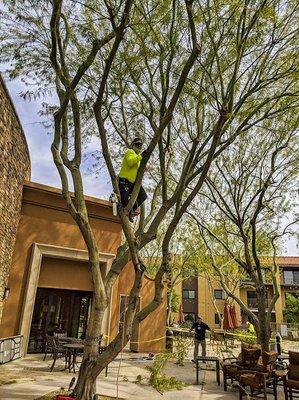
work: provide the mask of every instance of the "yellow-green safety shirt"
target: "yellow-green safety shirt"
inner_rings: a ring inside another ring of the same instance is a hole
[[[124,178],[133,183],[135,182],[138,170],[140,165],[140,161],[142,160],[142,156],[141,154],[137,154],[133,149],[128,149],[125,154],[122,162],[121,169],[119,175],[120,178]]]

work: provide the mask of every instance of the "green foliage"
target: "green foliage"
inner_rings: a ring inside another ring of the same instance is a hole
[[[184,366],[184,361],[186,357],[188,354],[189,350],[192,345],[193,341],[192,339],[188,337],[184,337],[176,336],[174,339],[175,352],[174,354],[177,360],[176,363],[180,366]]]
[[[192,326],[194,321],[190,319],[186,319],[185,317],[185,321],[180,325],[182,328],[186,328],[190,329]]]
[[[299,291],[297,291],[297,292],[293,294],[289,293],[286,294],[285,307],[284,314],[288,323],[299,323]]]
[[[164,370],[166,366],[167,362],[174,358],[172,353],[161,353],[156,355],[155,359],[152,365],[146,367],[151,373],[150,377],[149,382],[155,389],[161,393],[171,390],[181,390],[186,385],[174,377],[169,377],[165,375]]]
[[[171,306],[172,312],[176,312],[175,313],[179,312],[179,308],[181,300],[181,299],[178,293],[173,290],[173,292],[171,298]]]
[[[234,337],[233,335],[234,339],[235,339],[241,342],[249,344],[256,344],[257,340],[257,338],[255,334],[241,329],[236,329],[233,331]]]

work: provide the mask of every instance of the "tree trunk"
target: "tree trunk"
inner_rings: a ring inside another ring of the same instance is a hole
[[[88,323],[82,363],[79,370],[78,379],[74,391],[79,400],[92,400],[95,393],[97,375],[92,372],[96,364],[96,359],[98,355],[101,337],[102,323],[105,310],[107,305],[104,299],[100,295],[99,289],[100,283],[100,276],[97,275],[100,270],[98,262],[94,263],[90,263],[94,288],[94,294],[91,313]],[[97,279],[99,283],[96,283]]]
[[[257,342],[261,345],[262,351],[269,351],[269,345],[271,334],[270,324],[267,321],[267,312],[266,308],[267,302],[267,296],[266,291],[262,291],[262,292],[257,294],[258,306],[258,323],[255,327],[257,335]]]
[[[92,359],[87,359],[82,362],[79,372],[77,383],[74,392],[78,400],[92,400],[96,392],[96,380],[97,376],[92,373],[95,363]]]

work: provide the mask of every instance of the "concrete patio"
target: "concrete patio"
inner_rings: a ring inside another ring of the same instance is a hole
[[[23,377],[17,378],[17,383],[7,384],[0,387],[0,398],[4,400],[22,399],[23,400],[32,400],[53,390],[59,389],[61,387],[68,387],[71,378],[77,374],[58,371],[63,367],[63,363],[59,363],[53,372],[49,374],[49,369],[51,362],[43,362],[40,357],[34,356],[30,356],[6,365],[0,367],[1,375],[9,372],[12,379],[14,375]],[[201,385],[195,386],[195,369],[193,363],[189,362],[183,367],[179,367],[171,363],[166,369],[166,373],[181,378],[189,385],[181,391],[173,391],[164,393],[163,397],[166,399],[218,399],[220,400],[237,399],[237,392],[224,393],[221,387],[219,388],[215,381],[215,371],[202,371],[200,378]],[[149,372],[144,368],[152,362],[148,361],[138,361],[142,355],[130,355],[125,354],[121,363],[119,375],[118,394],[120,398],[129,399],[150,399],[155,400],[161,398],[161,394],[147,384],[136,384],[135,382],[137,375],[142,375],[142,377],[149,377]],[[97,391],[101,394],[116,397],[117,393],[117,376],[120,359],[109,364],[108,377],[101,374],[97,383]],[[134,356],[135,360],[128,360]]]
[[[49,372],[51,361],[50,357],[45,361],[42,360],[42,355],[30,355],[25,358],[17,360],[11,363],[0,366],[0,374],[2,383],[6,380],[7,384],[0,385],[0,400],[33,400],[47,393],[58,389],[62,387],[67,388],[72,377],[78,375],[61,370],[64,365],[60,359],[52,373]],[[103,372],[99,377],[97,383],[97,393],[113,397],[117,397],[117,377],[119,368],[118,387],[118,395],[120,399],[133,399],[156,400],[161,399],[161,394],[147,384],[147,378],[143,379],[141,384],[135,383],[137,375],[141,375],[144,378],[149,377],[149,372],[145,367],[153,362],[141,358],[145,355],[125,352],[121,361],[120,356],[109,365],[108,376],[107,378]],[[187,360],[184,367],[177,366],[174,362],[170,362],[165,369],[165,373],[170,376],[174,376],[186,383],[187,386],[181,391],[172,391],[163,393],[163,398],[167,400],[213,400],[231,400],[238,399],[238,390],[230,388],[228,392],[223,392],[223,386],[217,386],[214,370],[201,370],[200,375],[200,384],[196,386],[196,370],[194,364]],[[285,398],[280,388],[279,400]],[[274,398],[270,394],[269,399]]]

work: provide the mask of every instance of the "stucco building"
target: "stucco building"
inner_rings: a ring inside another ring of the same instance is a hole
[[[219,320],[215,305],[221,314],[223,315],[226,298],[225,293],[218,282],[214,281],[212,284],[212,288],[210,288],[208,282],[203,276],[200,276],[183,282],[182,287],[176,289],[181,292],[183,309],[185,317],[188,315],[194,318],[198,315],[202,317],[212,328],[219,328]],[[278,328],[285,323],[284,313],[286,296],[287,293],[296,293],[299,288],[299,256],[286,256],[284,257],[277,257],[277,263],[279,266],[279,273],[277,277],[279,284],[280,296],[276,303],[272,313],[271,322]],[[244,281],[239,282],[238,289],[238,295],[241,299],[249,308],[253,313],[257,313],[257,299],[256,292],[251,286],[249,281]],[[237,304],[236,306],[237,316],[241,326],[247,321],[247,317]],[[266,280],[266,284],[268,296],[268,303],[273,295],[273,285],[270,279]]]

